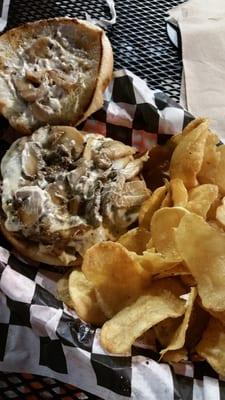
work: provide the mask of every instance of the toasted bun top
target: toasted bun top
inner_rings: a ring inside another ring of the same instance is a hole
[[[85,21],[68,18],[54,18],[25,24],[7,32],[0,37],[0,111],[3,115],[15,129],[24,134],[29,134],[35,129],[45,124],[76,125],[102,106],[103,100],[103,93],[112,76],[113,58],[111,46],[103,30]]]
[[[98,242],[110,239],[115,239],[123,233],[132,222],[137,219],[139,207],[149,194],[144,181],[139,179],[139,174],[148,155],[134,158],[135,149],[120,142],[94,134],[84,134],[71,127],[59,126],[47,127],[40,128],[30,136],[25,136],[14,142],[4,156],[1,163],[2,187],[2,193],[1,198],[3,233],[7,232],[7,238],[12,238],[11,242],[18,249],[29,247],[29,252],[33,253],[33,259],[40,261],[40,254],[46,254],[46,263],[56,256],[64,266],[76,260],[77,254],[83,256],[87,248]]]

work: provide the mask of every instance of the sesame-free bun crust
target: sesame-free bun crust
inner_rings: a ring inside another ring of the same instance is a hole
[[[29,134],[39,127],[47,124],[54,125],[77,125],[102,106],[103,102],[103,93],[111,79],[113,67],[113,57],[111,45],[103,30],[88,22],[70,18],[55,18],[28,23],[8,31],[0,37],[0,112],[9,122],[12,127],[23,134]],[[26,59],[26,67],[23,66]]]
[[[14,233],[8,231],[5,227],[5,221],[3,216],[1,214],[0,219],[0,228],[2,233],[9,242],[15,249],[19,253],[26,258],[30,259],[34,261],[58,267],[68,267],[77,266],[81,264],[81,257],[78,256],[74,261],[70,261],[65,251],[63,256],[61,252],[61,257],[42,251],[38,243],[33,242],[27,239],[27,240],[23,239]]]

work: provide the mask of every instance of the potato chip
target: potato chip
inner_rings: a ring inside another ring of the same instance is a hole
[[[224,196],[225,194],[225,145],[222,145],[217,147],[217,153],[219,153],[220,157],[219,156],[220,160],[217,167],[215,171],[214,183],[219,186],[219,190]]]
[[[218,146],[217,147],[215,143],[219,140],[216,136],[212,134],[211,137],[211,142],[208,147],[208,151],[206,145],[206,149],[202,167],[200,171],[198,176],[199,182],[204,183],[211,183],[215,184],[219,187],[219,191],[225,196],[225,145]]]
[[[216,171],[216,169],[220,160],[220,156],[218,152],[217,151],[217,145],[219,141],[218,137],[214,134],[210,132],[206,140],[205,148],[202,166],[201,165],[201,170],[199,171],[198,178],[201,183],[213,183],[213,180],[212,180],[215,175]]]
[[[195,118],[195,119],[188,123],[181,133],[176,134],[171,137],[169,141],[172,146],[173,149],[178,145],[183,138],[185,136],[190,132],[198,127],[201,123],[205,121],[205,118]]]
[[[57,294],[59,299],[64,302],[67,306],[72,308],[73,307],[73,303],[70,296],[69,291],[68,281],[69,277],[69,273],[68,273],[64,275],[57,281]]]
[[[175,239],[178,251],[195,279],[197,283],[198,290],[203,306],[214,311],[225,311],[225,233],[223,233],[210,226],[203,218],[195,214],[190,213],[190,214],[184,216],[175,232]]]
[[[166,183],[167,192],[161,204],[160,208],[176,206],[181,207],[185,207],[187,203],[188,199],[188,194],[187,190],[184,185],[182,180],[180,179],[176,178],[169,181],[171,182]]]
[[[207,121],[202,121],[199,125],[182,137],[182,139],[177,146],[173,152],[170,164],[170,176],[172,179],[176,178],[180,178],[183,182],[186,188],[190,188],[194,187],[198,185],[197,175],[201,168],[203,160],[204,152],[205,145],[208,134],[208,125]]]
[[[183,362],[188,360],[188,353],[186,349],[184,348],[176,350],[166,352],[160,361],[164,362],[171,363],[169,362],[176,363]]]
[[[101,331],[101,343],[104,349],[112,353],[121,354],[129,352],[136,339],[149,329],[161,321],[169,317],[175,318],[181,316],[184,312],[184,307],[185,301],[174,295],[170,280],[160,280],[153,285],[132,304],[129,306],[123,309],[110,320],[105,323]]]
[[[112,307],[110,302],[109,304],[108,297],[107,299],[105,295],[104,297],[104,292],[102,295],[102,290],[100,293],[96,288],[95,291],[97,302],[99,305],[104,314],[108,316],[108,318],[111,318],[113,316],[112,313]]]
[[[177,317],[179,318],[168,318],[162,321],[155,326],[153,327],[155,334],[156,337],[159,342],[163,347],[168,346],[175,332],[182,322],[182,317]]]
[[[207,221],[209,225],[210,226],[216,230],[222,233],[224,233],[224,230],[222,226],[219,222],[220,221],[214,220],[213,221],[209,220],[210,221]]]
[[[195,129],[200,125],[206,121],[206,119],[201,117],[194,119],[185,126],[181,134],[182,137],[186,136],[187,134]]]
[[[172,202],[172,198],[170,188],[168,184],[167,187],[167,191],[166,195],[163,200],[161,204],[160,208],[167,207],[172,207],[173,203]]]
[[[176,248],[174,230],[179,224],[184,215],[190,213],[185,209],[180,207],[176,207],[170,208],[166,207],[156,211],[152,218],[151,224],[151,228],[152,240],[157,252],[161,253],[164,256],[176,262],[182,261],[182,258],[178,252]]]
[[[177,147],[178,143],[179,144],[183,137],[183,134],[182,133],[178,133],[178,134],[172,136],[169,141],[174,147],[174,148]]]
[[[211,310],[207,310],[210,315],[219,320],[222,324],[223,325],[225,326],[225,313],[224,311],[220,312],[213,311]]]
[[[98,292],[105,305],[104,312],[107,308],[107,317],[111,317],[128,304],[129,304],[137,298],[149,282],[145,279],[148,275],[136,260],[132,259],[131,254],[128,250],[118,243],[108,241],[97,244],[87,250],[83,260],[82,270],[87,278]]]
[[[125,247],[130,251],[133,251],[138,254],[142,254],[143,252],[146,248],[146,246],[149,241],[151,237],[151,235],[149,231],[148,231],[144,228],[135,228],[131,230],[130,230],[119,238],[118,242]]]
[[[142,255],[138,255],[134,254],[132,256],[148,273],[149,271],[149,276],[153,276],[157,274],[162,273],[168,270],[170,270],[177,265],[177,262],[172,259],[166,257],[159,253],[153,252],[151,248],[151,251],[144,251]]]
[[[176,145],[170,140],[164,145],[157,145],[152,148],[149,152],[149,158],[147,162],[145,162],[144,167],[142,172],[144,179],[146,182],[148,187],[153,191],[157,188],[164,185],[165,178],[168,178],[169,163],[173,150]]]
[[[188,287],[192,287],[197,285],[197,284],[194,278],[191,274],[184,274],[180,276],[181,281]]]
[[[196,348],[197,353],[202,357],[207,360],[207,361],[218,374],[225,375],[225,328],[220,321],[212,317],[211,317],[208,324],[207,328],[203,334],[203,336]]]
[[[222,204],[217,208],[216,213],[216,219],[224,228],[225,226],[225,196],[222,200]]]
[[[174,278],[169,278],[161,279],[160,281],[152,282],[151,287],[155,286],[157,287],[161,287],[162,290],[169,290],[177,297],[183,296],[186,292],[187,294],[187,290],[186,288],[178,277],[172,277]]]
[[[154,330],[152,329],[154,328],[150,329],[144,333],[135,341],[135,345],[142,348],[146,348],[151,349],[155,351],[156,351],[156,336]]]
[[[168,207],[172,207],[172,200],[170,192],[168,191],[160,206],[160,208]]]
[[[152,193],[152,194],[149,199],[146,200],[142,205],[139,212],[139,226],[143,228],[149,229],[152,216],[153,216],[154,212],[160,208],[162,202],[166,195],[167,191],[166,185],[163,186],[158,188]]]
[[[101,326],[107,319],[105,315],[102,311],[97,301],[95,291],[91,284],[86,278],[82,271],[78,270],[75,270],[70,273],[68,285],[69,285],[69,292],[73,307],[77,313],[80,318],[85,321],[92,324]]]
[[[212,220],[210,221],[216,220],[216,213],[217,209],[221,204],[222,197],[221,196],[219,192],[218,196],[211,205],[209,210],[207,214],[207,219],[208,221]]]
[[[177,178],[170,180],[170,185],[171,195],[173,206],[178,207],[186,207],[186,205],[188,201],[188,193],[186,188],[182,180],[178,178]]]
[[[190,272],[186,266],[182,263],[179,263],[174,266],[173,267],[166,270],[162,271],[155,275],[153,277],[154,280],[160,279],[168,277],[179,276],[187,275],[190,276]]]
[[[209,308],[208,310],[204,310],[205,312],[207,311],[209,315],[217,319],[225,326],[225,311],[219,312],[210,310]],[[201,299],[198,300],[200,307],[203,307],[201,300]]]
[[[174,334],[168,346],[160,352],[162,358],[168,351],[173,351],[182,349],[185,344],[186,332],[188,327],[191,314],[194,302],[197,295],[197,291],[195,287],[193,287],[190,292],[188,296],[187,305],[186,303],[186,308],[183,320],[181,324],[177,329]]]
[[[202,337],[203,333],[207,326],[209,320],[210,314],[206,311],[198,304],[199,300],[199,296],[197,296],[196,300],[192,309],[192,310],[187,331],[186,332],[185,348],[187,348],[189,352],[190,353],[196,352],[195,351],[195,347]]]
[[[218,196],[218,188],[216,185],[210,184],[203,184],[199,186],[190,190],[188,194],[188,202],[186,208],[190,211],[199,215],[206,219],[207,214],[211,206]]]
[[[148,186],[154,191],[141,207],[139,218],[139,227],[131,230],[122,235],[117,242],[105,242],[95,245],[87,251],[83,261],[82,271],[78,270],[72,272],[69,279],[69,296],[68,291],[68,277],[62,282],[61,297],[74,308],[81,319],[98,326],[104,324],[101,331],[101,344],[105,350],[115,354],[123,354],[131,351],[131,345],[156,350],[162,349],[160,353],[162,362],[178,363],[189,359],[207,360],[217,372],[225,375],[225,294],[225,145],[218,146],[218,137],[208,129],[208,122],[201,117],[190,122],[181,134],[174,136],[163,146],[155,146],[149,153],[150,159],[145,163],[143,174]]]
[[[153,252],[155,252],[155,250],[153,246],[152,238],[150,238],[150,239],[146,245],[146,250]]]

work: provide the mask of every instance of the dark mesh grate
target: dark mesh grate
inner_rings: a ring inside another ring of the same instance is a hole
[[[181,62],[178,57],[178,52],[171,44],[167,36],[164,19],[168,10],[172,7],[183,1],[181,0],[170,0],[166,1],[150,0],[115,0],[117,13],[117,22],[114,26],[109,28],[108,33],[114,49],[115,63],[115,69],[123,67],[127,68],[142,78],[147,79],[149,85],[153,88],[160,88],[177,100],[179,99],[179,92],[181,72]],[[93,17],[99,18],[101,16],[109,19],[109,11],[105,1],[89,0],[52,0],[44,1],[34,0],[30,1],[24,0],[12,0],[9,12],[9,21],[8,26],[10,28],[27,21],[31,21],[43,18],[59,16],[71,16],[85,19],[85,10]]]
[[[100,400],[99,398],[89,393],[85,393],[79,389],[47,377],[35,376],[36,375],[26,374],[4,373],[0,372],[0,399],[3,400],[11,399],[18,400],[46,400],[50,399],[57,400]]]

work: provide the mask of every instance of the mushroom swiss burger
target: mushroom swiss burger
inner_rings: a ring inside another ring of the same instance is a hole
[[[84,254],[85,250],[94,244],[108,239],[115,240],[137,219],[139,207],[150,194],[144,182],[139,176],[147,156],[135,157],[135,149],[120,142],[95,134],[83,134],[72,127],[55,126],[40,128],[30,136],[21,138],[14,142],[4,156],[1,164],[2,186],[2,206],[1,223],[3,232],[12,244],[23,254],[35,260],[56,265],[74,265]]]
[[[17,133],[18,138],[6,152],[1,163],[1,178],[2,184],[0,221],[3,234],[21,254],[33,260],[57,266],[71,266],[79,263],[87,248],[98,242],[117,239],[137,218],[140,205],[150,194],[141,176],[142,165],[147,159],[147,155],[138,155],[135,149],[120,142],[96,134],[80,132],[70,125],[75,126],[103,105],[103,93],[112,76],[113,59],[111,46],[103,30],[86,22],[68,18],[56,18],[27,24],[7,32],[0,39],[0,111]]]

